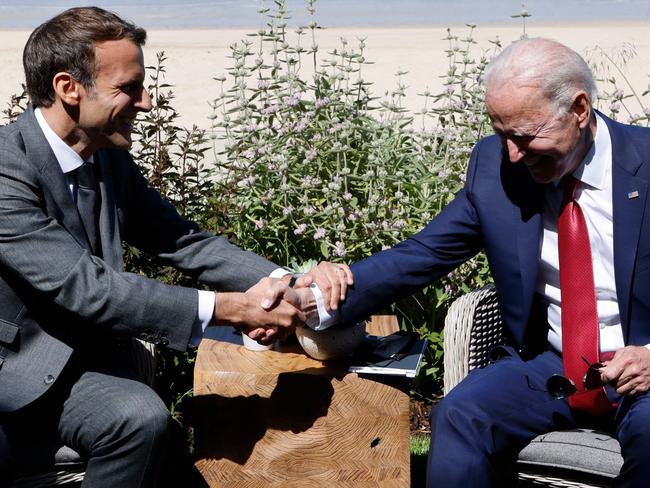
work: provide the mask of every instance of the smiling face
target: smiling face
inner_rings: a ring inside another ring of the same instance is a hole
[[[525,164],[534,180],[542,184],[557,181],[577,168],[592,143],[595,126],[590,127],[592,117],[588,96],[583,92],[577,92],[574,104],[568,112],[559,115],[553,112],[553,108],[537,86],[518,86],[513,83],[505,83],[490,89],[486,97],[486,105],[495,133],[499,136],[511,162]]]
[[[84,135],[87,152],[91,154],[99,148],[111,148],[128,149],[132,142],[131,136],[134,120],[139,112],[152,110],[151,98],[143,85],[145,74],[143,55],[140,47],[128,39],[100,42],[95,46],[96,68],[94,86],[87,88],[81,87],[82,96],[79,103],[78,128]]]

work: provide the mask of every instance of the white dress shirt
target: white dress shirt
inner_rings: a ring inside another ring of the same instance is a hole
[[[73,179],[70,174],[84,163],[83,159],[54,132],[45,119],[40,109],[36,108],[34,112],[37,121],[66,178],[71,195],[74,199],[75,192]],[[198,345],[205,329],[210,322],[213,316],[215,303],[215,293],[210,291],[198,290],[198,310],[197,319],[193,327],[191,344]],[[93,162],[93,157],[88,158],[88,162]]]
[[[575,196],[585,216],[591,248],[599,327],[600,345],[601,352],[616,351],[624,346],[624,342],[616,293],[613,254],[612,156],[611,139],[606,123],[597,115],[597,128],[594,143],[582,162],[573,174],[580,182]],[[543,232],[540,248],[540,266],[536,290],[543,298],[543,303],[548,304],[548,322],[550,326],[548,337],[551,347],[562,352],[561,301],[559,278],[559,266],[557,224],[562,198],[562,192],[558,185],[549,184],[545,190],[545,198],[543,210]]]

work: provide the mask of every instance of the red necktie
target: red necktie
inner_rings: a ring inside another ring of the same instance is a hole
[[[612,409],[603,388],[584,391],[584,377],[588,369],[582,357],[592,364],[599,361],[599,330],[591,252],[588,231],[583,213],[575,198],[575,194],[579,181],[568,175],[562,182],[564,195],[562,208],[558,221],[558,236],[561,300],[562,340],[564,374],[573,381],[578,389],[577,393],[569,397],[569,403],[572,409],[596,415],[605,413]]]

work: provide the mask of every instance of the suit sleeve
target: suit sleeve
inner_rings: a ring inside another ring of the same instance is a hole
[[[256,283],[261,278],[268,275],[279,266],[253,253],[243,250],[229,242],[227,238],[200,231],[197,225],[178,214],[173,205],[162,198],[158,192],[150,186],[128,154],[123,152],[124,157],[122,171],[129,174],[116,175],[119,181],[129,182],[130,190],[122,195],[124,223],[124,240],[130,244],[151,254],[158,256],[176,268],[219,291],[244,291]]]
[[[355,284],[348,292],[347,298],[340,308],[342,322],[349,324],[365,319],[379,309],[407,296],[439,279],[480,251],[483,246],[478,215],[472,201],[472,192],[475,170],[478,160],[479,146],[476,147],[471,156],[466,184],[449,204],[422,231],[390,248],[351,265]]]

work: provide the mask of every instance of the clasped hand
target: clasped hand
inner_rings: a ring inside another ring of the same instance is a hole
[[[297,279],[293,288],[288,287],[290,275],[280,279],[264,278],[244,293],[249,302],[253,312],[250,320],[240,329],[252,339],[263,344],[267,344],[287,336],[296,326],[304,324],[308,316],[313,315],[318,319],[315,297],[310,288],[311,283],[315,283],[320,289],[324,299],[325,305],[329,310],[335,310],[338,306],[339,302],[345,299],[347,288],[353,284],[352,272],[347,265],[322,262]]]

